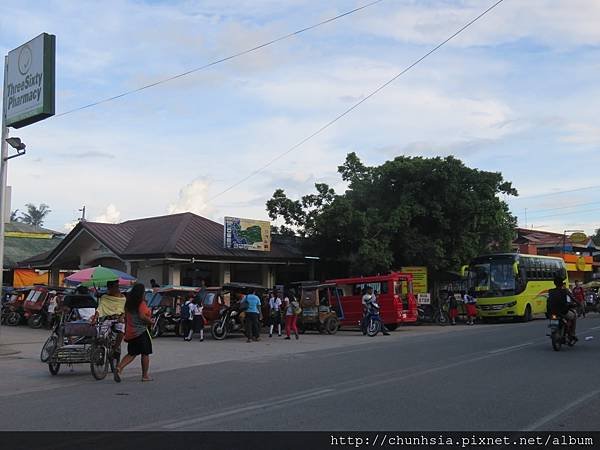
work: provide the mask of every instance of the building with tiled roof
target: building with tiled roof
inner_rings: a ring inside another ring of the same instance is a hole
[[[153,278],[160,284],[189,285],[199,285],[201,278],[209,285],[218,285],[230,281],[259,283],[266,286],[304,279],[310,276],[311,260],[304,257],[297,239],[273,235],[269,252],[224,248],[224,225],[191,213],[177,214],[133,220],[117,224],[112,224],[81,221],[53,251],[20,261],[21,267],[50,269],[54,274],[59,270],[72,270],[99,265],[116,268],[130,273],[146,284]]]

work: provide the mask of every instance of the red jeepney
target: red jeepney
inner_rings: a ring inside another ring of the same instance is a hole
[[[417,321],[418,312],[416,299],[413,293],[412,280],[412,275],[398,272],[393,272],[387,275],[382,275],[329,280],[327,281],[336,284],[344,313],[344,317],[341,322],[341,326],[357,326],[363,315],[362,297],[367,287],[371,287],[381,308],[380,313],[383,321],[388,329],[393,330],[401,323],[412,323]]]

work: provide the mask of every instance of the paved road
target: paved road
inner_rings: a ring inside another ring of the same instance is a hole
[[[574,347],[554,352],[546,335],[546,321],[538,320],[525,324],[503,324],[468,327],[424,327],[420,330],[396,332],[390,337],[367,338],[350,332],[338,334],[329,348],[319,348],[310,342],[325,342],[330,336],[304,336],[297,342],[264,339],[259,343],[246,344],[240,341],[192,343],[188,344],[238,352],[237,357],[185,367],[191,347],[176,340],[157,342],[157,362],[161,350],[176,346],[182,359],[177,369],[159,368],[152,383],[139,383],[138,367],[133,367],[122,384],[108,380],[96,382],[83,370],[54,378],[44,374],[46,384],[19,392],[8,390],[4,375],[0,392],[0,430],[44,429],[49,430],[122,430],[395,430],[597,430],[600,423],[600,315],[593,315],[579,322],[580,342]],[[38,363],[39,374],[46,369]],[[586,342],[585,336],[595,336]]]

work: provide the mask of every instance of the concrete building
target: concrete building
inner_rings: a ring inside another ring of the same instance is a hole
[[[49,270],[53,281],[58,281],[59,270],[76,270],[99,265],[115,268],[136,276],[139,281],[149,285],[151,279],[155,279],[159,284],[198,286],[203,278],[208,286],[214,286],[229,282],[249,282],[269,286],[307,279],[314,275],[314,260],[304,257],[297,238],[285,238],[276,235],[272,236],[271,251],[265,252],[224,248],[224,225],[191,213],[178,214],[134,220],[113,224],[82,221],[72,230],[56,248],[51,251],[20,262],[20,267]]]
[[[516,228],[517,237],[513,242],[513,248],[520,253],[527,254],[562,257],[565,261],[569,275],[569,279],[573,281],[578,280],[586,282],[596,279],[600,279],[600,247],[595,245],[590,236],[584,240],[574,242],[568,234],[522,228]]]

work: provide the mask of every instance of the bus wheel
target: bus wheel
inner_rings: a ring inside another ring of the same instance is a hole
[[[532,320],[533,318],[531,306],[528,304],[527,303],[524,314],[521,319],[522,322],[528,322]]]
[[[397,329],[398,325],[397,323],[394,323],[390,324],[385,324],[385,327],[390,331],[395,331]]]

